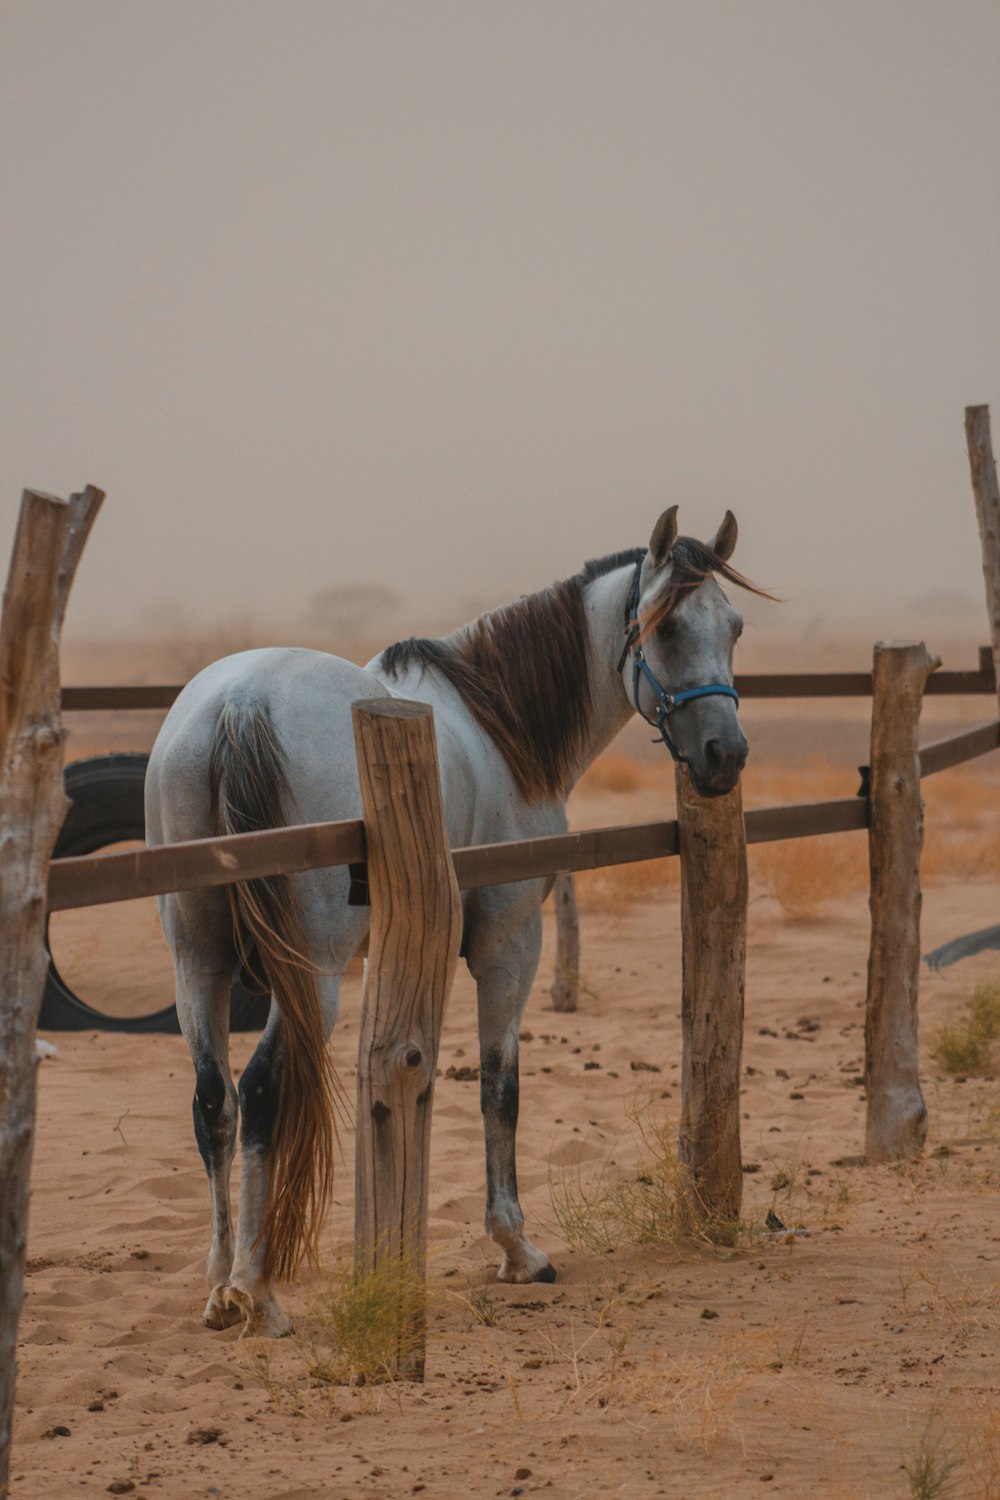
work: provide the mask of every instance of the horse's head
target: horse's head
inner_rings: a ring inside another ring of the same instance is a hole
[[[631,609],[631,649],[623,665],[625,687],[640,713],[657,727],[673,757],[686,763],[695,789],[704,797],[725,794],[736,785],[749,749],[738,719],[738,698],[733,687],[732,651],[742,629],[742,618],[723,593],[715,575],[747,587],[747,581],[728,566],[737,538],[737,523],[729,510],[712,541],[704,544],[677,534],[676,505],[661,515],[636,578]]]

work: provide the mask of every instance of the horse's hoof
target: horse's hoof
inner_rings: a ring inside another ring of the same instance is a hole
[[[536,1252],[532,1260],[518,1264],[513,1264],[505,1258],[498,1271],[498,1280],[512,1284],[551,1283],[557,1279],[557,1272],[549,1260],[540,1252]]]
[[[235,1286],[225,1288],[225,1300],[227,1308],[235,1311],[235,1321],[242,1319],[244,1325],[239,1337],[282,1338],[294,1332],[292,1323],[273,1299],[256,1299],[250,1294]]]
[[[227,1286],[220,1284],[213,1288],[203,1313],[203,1320],[206,1327],[218,1331],[231,1327],[242,1320],[243,1314],[239,1309],[228,1304],[226,1298]]]

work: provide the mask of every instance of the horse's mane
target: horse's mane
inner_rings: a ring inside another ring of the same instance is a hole
[[[474,718],[501,751],[525,800],[563,797],[586,736],[592,706],[592,677],[583,590],[596,578],[642,561],[647,549],[639,547],[588,562],[577,575],[486,614],[446,639],[410,638],[390,646],[379,655],[381,670],[396,679],[413,665],[435,670],[455,688]],[[742,587],[753,587],[710,550],[691,538],[678,538],[672,550],[674,565],[670,581],[642,622],[644,635],[664,622],[684,596],[713,571]]]

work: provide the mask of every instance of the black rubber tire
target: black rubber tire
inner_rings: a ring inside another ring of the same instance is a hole
[[[114,843],[145,838],[144,783],[148,757],[145,753],[119,753],[80,760],[65,767],[64,788],[72,803],[56,843],[54,857],[84,856]],[[105,1014],[80,999],[61,977],[49,951],[49,967],[39,1022],[40,1029],[57,1031],[102,1030],[131,1033],[180,1032],[175,1005],[144,1015],[123,1018]],[[262,1029],[267,1016],[268,999],[248,993],[238,981],[233,984],[231,1026],[235,1030]]]

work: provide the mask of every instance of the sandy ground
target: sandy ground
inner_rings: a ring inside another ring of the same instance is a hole
[[[191,1067],[179,1038],[53,1034],[60,1056],[41,1065],[27,1300],[22,1321],[13,1492],[21,1500],[84,1493],[306,1500],[321,1496],[720,1496],[908,1497],[911,1468],[928,1433],[939,1458],[960,1460],[949,1494],[1000,1497],[1000,1099],[994,1079],[946,1077],[929,1056],[934,1029],[960,1014],[975,978],[1000,970],[1000,954],[922,979],[923,1085],[932,1123],[925,1157],[900,1169],[863,1167],[863,1016],[868,931],[863,833],[771,851],[752,851],[743,1122],[746,1233],[736,1251],[676,1242],[603,1248],[565,1242],[556,1207],[570,1191],[641,1171],[647,1151],[628,1114],[674,1133],[679,1109],[680,938],[676,871],[665,866],[589,877],[581,883],[584,993],[575,1016],[551,1011],[552,930],[523,1026],[520,1182],[529,1231],[551,1254],[560,1276],[554,1285],[502,1286],[493,1280],[493,1250],[481,1234],[483,1166],[476,1082],[446,1075],[476,1063],[473,992],[461,973],[446,1018],[435,1101],[431,1194],[431,1311],[425,1384],[356,1388],[311,1385],[299,1342],[261,1346],[199,1325],[209,1221],[203,1174],[190,1126]],[[988,761],[928,784],[928,862],[923,947],[997,920],[998,768]],[[757,755],[746,777],[747,804],[850,794],[864,749],[864,711],[857,706],[755,706],[750,731]],[[123,1010],[154,1009],[169,1000],[169,970],[150,910],[67,915],[57,939],[62,970],[93,1001]],[[629,822],[670,813],[670,775],[637,735],[576,796],[574,823]],[[353,1140],[345,1133],[343,1166],[324,1246],[330,1267],[350,1252]],[[349,977],[333,1053],[353,1093],[361,978]],[[287,1292],[300,1329],[307,1329],[321,1281],[309,1276]],[[762,1227],[768,1208],[800,1232],[789,1240]],[[988,718],[989,705],[949,705],[950,720]],[[254,1039],[237,1036],[232,1053],[242,1068]]]

